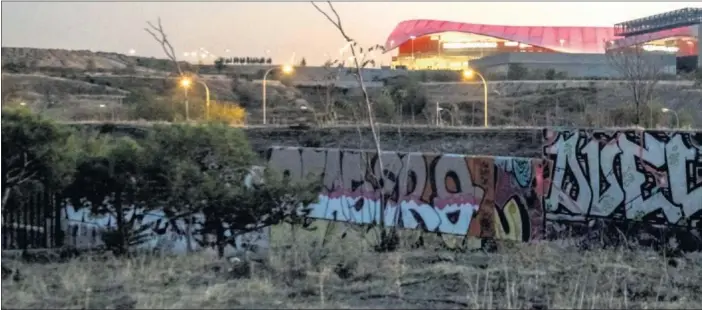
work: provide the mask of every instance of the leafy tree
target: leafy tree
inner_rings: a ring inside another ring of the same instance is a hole
[[[115,219],[116,229],[107,233],[105,242],[108,248],[118,255],[126,253],[129,246],[136,245],[144,241],[145,234],[140,233],[150,227],[138,227],[141,217],[133,208],[150,206],[146,201],[150,196],[147,191],[149,159],[143,148],[133,139],[126,137],[117,138],[106,135],[95,135],[86,133],[80,136],[82,143],[82,152],[77,164],[75,179],[66,189],[63,194],[77,208],[89,208],[92,214],[108,215]],[[132,217],[126,218],[127,213]]]
[[[393,102],[397,104],[400,111],[399,111],[398,115],[409,115],[413,117],[420,115],[423,109],[427,106],[428,98],[425,90],[421,87],[416,79],[405,77],[399,77],[389,83],[388,82],[389,94]]]
[[[302,67],[306,67],[307,63],[306,59],[303,57],[300,62],[299,66]]]
[[[272,57],[271,59],[270,57],[266,59],[266,64],[272,64]]]
[[[11,109],[3,107],[2,116],[2,205],[3,211],[10,196],[15,195],[21,196],[34,187],[41,186],[48,190],[59,190],[71,181],[73,174],[76,151],[70,139],[72,132],[68,127],[57,124],[36,114],[31,113],[28,109],[22,108]]]
[[[522,80],[526,78],[528,74],[528,69],[524,67],[524,66],[520,64],[515,63],[513,64],[509,64],[508,67],[507,79],[510,80]]]
[[[318,194],[321,190],[321,180],[312,178],[299,182],[292,182],[280,174],[266,169],[259,175],[255,169],[250,169],[250,175],[254,180],[257,176],[260,181],[253,181],[249,183],[241,182],[236,186],[224,188],[220,187],[210,192],[211,203],[204,207],[202,211],[205,217],[204,232],[215,236],[219,257],[223,256],[225,246],[229,244],[233,245],[237,236],[285,222],[294,225],[300,225],[304,228],[308,228],[312,222],[307,216],[311,210],[305,207],[317,201]]]
[[[548,80],[554,80],[556,76],[556,72],[555,69],[551,68],[549,68],[545,73],[545,79]]]
[[[182,114],[182,94],[180,98],[175,93],[170,96],[157,96],[147,89],[139,92],[134,92],[127,98],[129,102],[134,103],[133,107],[130,112],[132,119],[140,119],[158,121],[171,121],[181,114]]]
[[[256,156],[250,147],[243,131],[221,124],[208,124],[199,126],[177,125],[154,127],[145,144],[148,153],[152,155],[154,160],[151,164],[152,174],[155,178],[149,184],[153,202],[160,206],[167,206],[163,211],[172,222],[185,218],[189,224],[191,215],[205,207],[219,191],[226,190],[241,180],[253,163]],[[192,235],[192,231],[185,232],[187,238]],[[188,249],[191,249],[192,242],[188,239]],[[186,224],[188,230],[190,225]]]
[[[246,113],[245,109],[234,103],[230,102],[223,102],[220,101],[216,102],[212,102],[210,106],[210,120],[217,122],[220,122],[231,125],[244,125],[246,118]]]
[[[225,67],[225,62],[224,58],[220,57],[214,61],[214,65],[217,71],[221,74]]]
[[[232,61],[234,64],[238,64],[240,59],[237,57],[233,57]]]

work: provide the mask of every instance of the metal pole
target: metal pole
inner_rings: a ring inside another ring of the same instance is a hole
[[[185,96],[185,114],[186,122],[189,122],[189,109],[188,92],[188,87],[186,87],[184,88]]]
[[[480,78],[483,84],[484,92],[484,126],[485,128],[489,127],[488,116],[488,96],[487,83],[484,77],[480,72],[474,71]]]
[[[676,128],[680,128],[679,119],[679,117],[677,111],[673,110],[670,110],[674,113],[676,120]]]
[[[277,67],[272,67],[265,72],[262,83],[262,112],[263,122],[264,126],[267,122],[266,113],[266,85],[267,77],[270,72],[276,68]]]
[[[202,81],[197,81],[205,88],[206,94],[206,120],[208,120],[209,122],[210,116],[210,92],[208,87],[206,83]]]

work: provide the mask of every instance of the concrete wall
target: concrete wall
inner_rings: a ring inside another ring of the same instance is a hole
[[[407,229],[416,229],[447,234],[529,241],[558,234],[564,225],[586,223],[594,219],[630,221],[671,227],[700,228],[702,216],[702,133],[625,130],[621,131],[593,130],[555,131],[544,128],[542,155],[535,158],[479,156],[427,153],[384,152],[381,156],[388,179],[382,186],[370,181],[366,175],[380,175],[377,152],[355,150],[287,147],[273,147],[265,155],[271,166],[296,178],[323,173],[325,186],[319,202],[310,206],[312,218],[360,224],[379,223],[381,218],[387,223]],[[379,199],[381,192],[389,197],[389,208],[381,215]]]
[[[557,72],[562,72],[571,77],[620,77],[621,75],[611,64],[606,55],[596,54],[574,54],[552,53],[504,53],[485,57],[471,62],[472,66],[486,73],[492,74],[503,75],[507,74],[509,64],[519,64],[531,71],[553,69]],[[676,60],[675,55],[646,55],[645,57],[652,62],[657,62],[664,66],[664,72],[667,74],[676,74]]]
[[[599,129],[555,130],[540,128],[460,128],[398,127],[380,126],[380,137],[385,151],[383,158],[386,168],[397,177],[383,187],[398,205],[390,214],[398,214],[407,228],[428,227],[447,233],[466,232],[471,235],[491,235],[501,238],[517,240],[533,240],[555,236],[578,225],[591,227],[594,220],[621,220],[662,227],[682,227],[688,230],[700,229],[702,217],[702,131],[666,131],[626,129]],[[328,191],[321,193],[321,202],[313,206],[314,217],[349,221],[357,223],[370,221],[377,213],[377,194],[372,185],[361,177],[366,170],[378,173],[360,164],[362,153],[370,160],[375,157],[373,152],[357,151],[374,149],[368,128],[347,127],[294,130],[286,128],[246,128],[250,143],[271,165],[290,172],[293,177],[324,171]],[[141,136],[149,127],[135,128],[113,127],[112,131]],[[472,214],[490,223],[485,229],[477,226]],[[86,221],[87,215],[74,212],[73,221]]]
[[[385,223],[389,226],[397,226],[407,229],[419,229],[446,234],[491,237],[524,241],[540,239],[543,231],[543,209],[538,198],[544,183],[540,177],[544,162],[539,159],[504,157],[477,157],[449,154],[386,152],[381,155],[386,170],[393,175],[381,188],[366,178],[367,173],[380,173],[376,154],[353,150],[298,148],[272,148],[267,159],[273,168],[289,173],[293,178],[301,178],[311,173],[315,174],[324,173],[325,192],[320,194],[319,202],[311,205],[310,218],[339,221],[357,224]],[[380,198],[381,193],[389,196],[389,207],[381,215]]]

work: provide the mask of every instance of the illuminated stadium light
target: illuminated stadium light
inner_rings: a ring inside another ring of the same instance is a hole
[[[510,47],[514,47],[519,46],[519,42],[510,41],[506,41],[504,44],[504,46]]]
[[[519,46],[521,48],[526,48],[531,47],[530,45],[522,43],[520,43]]]
[[[443,44],[443,48],[446,49],[460,49],[481,48],[496,48],[498,43],[494,42],[447,42]]]
[[[646,51],[651,52],[657,51],[664,52],[668,52],[675,53],[679,51],[678,47],[661,46],[653,45],[645,45],[641,48]]]

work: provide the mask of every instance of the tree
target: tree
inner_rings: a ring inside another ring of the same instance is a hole
[[[225,62],[224,58],[220,57],[214,61],[214,65],[217,71],[221,74],[221,73],[225,67]]]
[[[349,49],[352,55],[352,74],[354,74],[363,94],[365,108],[367,112],[366,116],[372,133],[375,146],[375,150],[377,154],[382,154],[381,145],[373,111],[373,105],[367,90],[363,79],[362,70],[369,65],[375,65],[374,60],[366,58],[369,53],[365,53],[362,47],[358,48],[358,43],[348,35],[342,25],[341,18],[331,2],[327,1],[331,14],[327,13],[313,2],[311,4],[334,26],[349,45]],[[392,250],[397,248],[399,236],[396,229],[396,225],[391,225],[385,222],[385,218],[381,215],[379,224],[380,228],[379,240],[376,249],[383,251]],[[385,183],[383,172],[378,175],[371,176],[371,182],[377,185]],[[384,214],[387,207],[387,197],[380,195],[380,214]],[[371,53],[374,49],[385,50],[379,44],[364,50]],[[379,167],[379,171],[385,171],[381,155],[377,161]]]
[[[74,168],[73,164],[76,154],[70,139],[72,133],[69,128],[55,123],[23,108],[13,109],[4,108],[2,112],[2,171],[2,207],[4,211],[9,198],[14,195],[21,196],[25,194],[34,187],[40,186],[50,191],[60,190],[64,186],[69,183],[73,175]]]
[[[428,102],[428,98],[424,88],[420,87],[419,83],[415,77],[399,77],[388,83],[388,88],[389,94],[392,99],[397,105],[399,115],[404,115],[408,113],[412,119],[413,124],[414,123],[415,117],[420,114],[425,108]]]
[[[225,124],[232,125],[244,125],[246,118],[246,113],[245,109],[234,103],[218,101],[211,103],[210,108],[210,120],[216,122],[221,122]]]
[[[233,57],[232,61],[234,65],[235,64],[238,64],[239,62],[239,58],[237,57]]]
[[[179,125],[155,126],[146,140],[146,151],[152,155],[151,172],[156,178],[150,182],[152,197],[155,203],[165,207],[164,212],[172,222],[185,218],[186,229],[190,229],[193,215],[206,206],[211,195],[217,195],[218,191],[231,186],[238,180],[242,180],[256,157],[249,145],[244,133],[239,129],[219,124],[210,124],[198,126]],[[192,244],[190,238],[192,231],[186,231],[185,234],[188,239],[188,249],[191,250]]]
[[[641,106],[647,106],[652,101],[655,88],[663,76],[665,67],[664,58],[655,54],[645,54],[642,44],[638,44],[631,47],[625,48],[614,47],[606,51],[606,55],[610,64],[625,82],[625,86],[627,89],[635,106],[635,125],[640,125],[641,110]]]
[[[164,52],[174,65],[177,72],[178,76],[183,76],[183,72],[177,59],[175,51],[173,47],[168,39],[164,29],[163,28],[160,17],[157,20],[157,26],[150,22],[146,22],[150,28],[145,28],[146,33],[147,32],[161,45]]]
[[[303,57],[300,62],[299,66],[302,67],[306,67],[307,63],[306,59]]]
[[[517,63],[513,63],[508,65],[507,79],[510,80],[521,80],[526,78],[528,74],[528,69],[526,68],[522,65]]]
[[[270,57],[266,59],[266,63],[268,64],[272,64],[272,57],[271,59]]]
[[[306,229],[311,223],[310,219],[306,217],[311,210],[307,206],[318,201],[318,194],[321,190],[321,179],[312,179],[295,182],[291,182],[288,178],[282,177],[280,173],[274,173],[265,169],[262,174],[258,176],[260,180],[245,184],[239,181],[239,186],[215,189],[209,193],[210,203],[202,209],[205,220],[204,226],[204,232],[215,236],[219,256],[222,257],[224,253],[224,247],[228,244],[234,244],[235,238],[240,235],[285,222],[292,224],[301,224]],[[258,174],[255,170],[249,170],[252,175]]]
[[[139,225],[145,207],[156,207],[147,201],[152,196],[146,192],[148,188],[148,155],[136,141],[127,137],[116,138],[108,135],[97,135],[85,133],[80,137],[83,142],[81,156],[77,162],[75,178],[63,193],[64,197],[70,200],[72,205],[77,208],[89,208],[91,214],[108,215],[115,219],[115,223],[116,229],[107,232],[103,239],[108,248],[118,255],[127,253],[129,247],[144,242],[145,236],[142,232],[150,227]],[[136,208],[141,208],[141,212],[137,212]],[[126,218],[127,213],[132,216]]]

